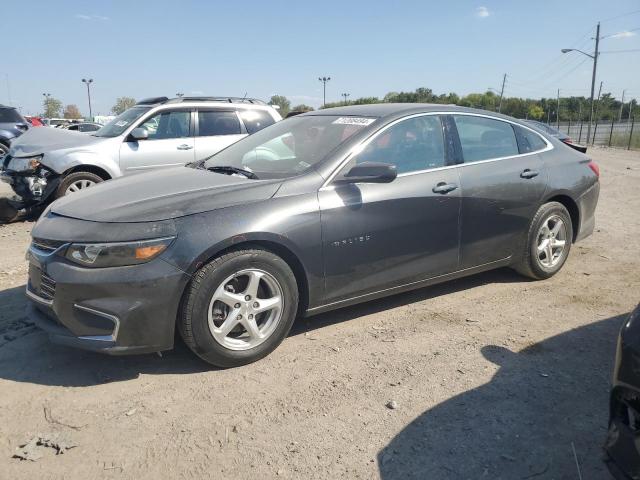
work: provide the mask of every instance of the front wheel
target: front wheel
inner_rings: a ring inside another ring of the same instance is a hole
[[[1,157],[5,156],[8,152],[9,151],[9,147],[4,144],[0,142],[0,157]]]
[[[533,279],[546,279],[556,274],[563,266],[569,254],[573,237],[573,226],[568,210],[559,202],[549,202],[539,208],[530,225],[527,242],[522,260],[515,267],[518,272]]]
[[[259,249],[232,251],[215,259],[200,269],[195,275],[183,298],[178,327],[183,339],[190,349],[208,363],[220,367],[234,367],[257,361],[272,352],[286,337],[295,319],[298,305],[298,291],[295,276],[286,262],[271,252]]]
[[[94,185],[103,181],[102,177],[90,172],[75,172],[65,176],[60,183],[57,190],[56,189],[55,198],[57,199],[69,194],[74,193]]]

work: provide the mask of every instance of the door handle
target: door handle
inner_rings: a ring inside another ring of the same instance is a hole
[[[182,144],[177,147],[178,150],[189,150],[193,148],[194,147],[186,144]]]
[[[530,179],[535,177],[539,175],[539,172],[535,170],[531,170],[527,168],[520,174],[520,177],[526,179]]]
[[[446,194],[457,189],[459,187],[455,184],[442,182],[440,182],[431,190],[435,193]]]

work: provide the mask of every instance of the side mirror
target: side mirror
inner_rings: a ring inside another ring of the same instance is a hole
[[[130,139],[135,141],[144,140],[148,139],[149,134],[147,130],[145,128],[141,127],[137,127],[132,130],[129,135]]]
[[[346,175],[341,179],[336,182],[343,184],[349,183],[389,183],[396,179],[397,175],[397,170],[395,165],[376,162],[363,162],[352,167]]]

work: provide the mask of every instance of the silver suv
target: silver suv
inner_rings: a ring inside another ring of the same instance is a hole
[[[65,130],[42,128],[33,129],[12,142],[8,154],[3,158],[0,179],[10,184],[17,195],[22,198],[24,208],[41,205],[49,201],[109,179],[159,168],[182,165],[206,158],[244,137],[280,120],[281,116],[274,108],[259,100],[247,98],[223,97],[186,97],[176,98],[159,97],[142,100],[91,135]]]

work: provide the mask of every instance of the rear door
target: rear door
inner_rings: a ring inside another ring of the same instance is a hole
[[[237,112],[232,109],[227,110],[217,109],[198,108],[196,112],[195,157],[198,160],[206,158],[234,143],[247,135],[246,131],[239,119]]]
[[[499,119],[485,116],[457,114],[453,116],[459,139],[463,162],[460,172],[462,190],[461,225],[461,269],[468,268],[507,259],[516,254],[527,234],[530,222],[538,207],[546,187],[546,171],[541,158],[534,150],[546,149],[548,144],[532,131]],[[538,145],[528,151],[523,144],[519,146],[520,128],[537,137]]]
[[[190,109],[172,109],[170,110],[163,110],[143,120],[136,126],[146,129],[148,133],[148,139],[137,141],[127,137],[121,145],[120,152],[120,167],[124,174],[182,165],[194,161],[194,140]]]

